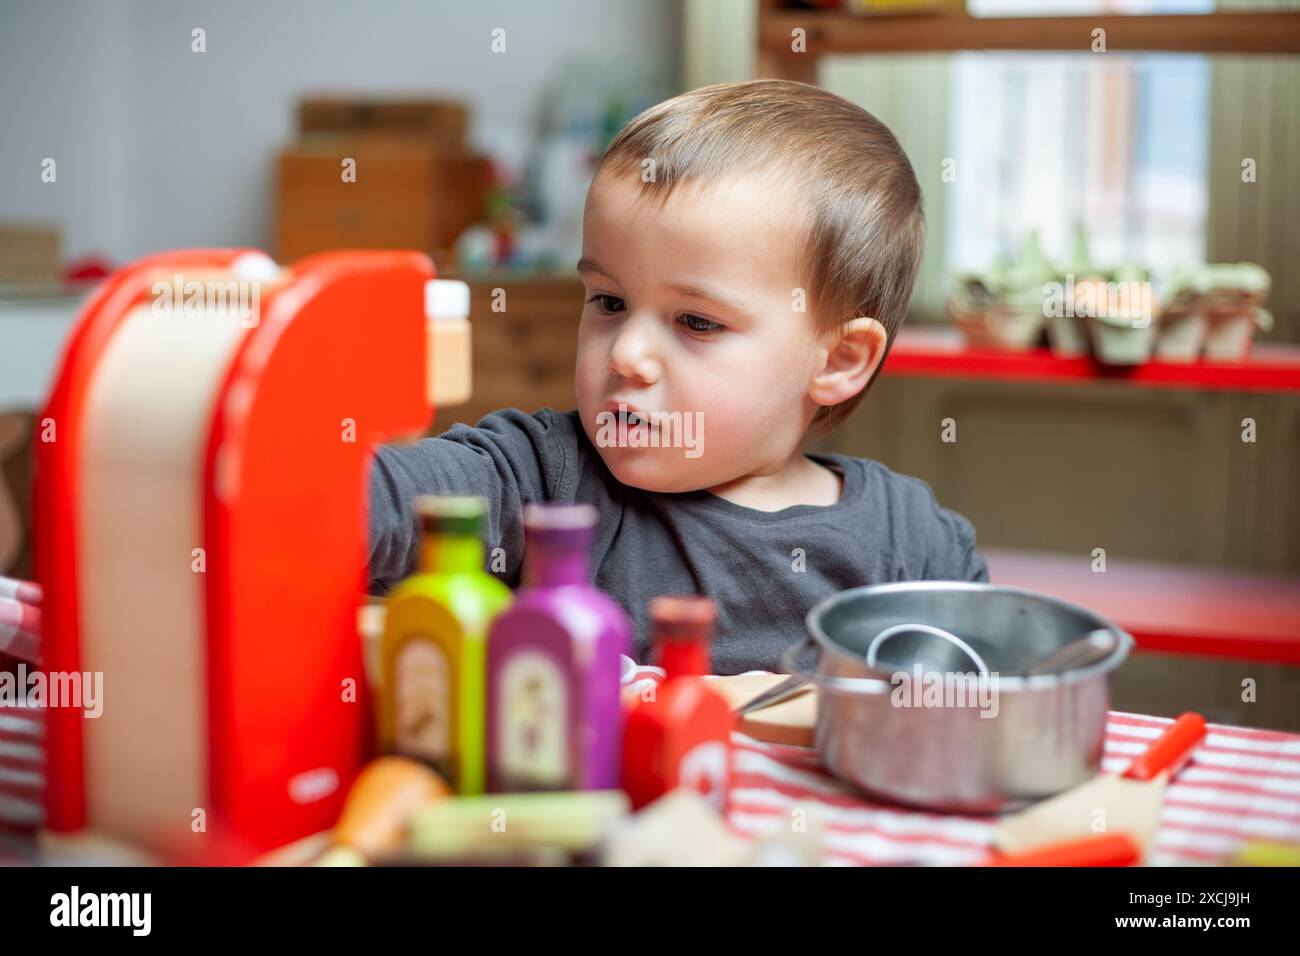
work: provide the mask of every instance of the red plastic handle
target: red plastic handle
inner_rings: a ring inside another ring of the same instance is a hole
[[[1140,781],[1149,781],[1162,772],[1168,772],[1171,778],[1188,759],[1193,749],[1206,735],[1206,720],[1198,714],[1187,712],[1179,716],[1170,727],[1130,764],[1123,777]]]
[[[992,867],[1097,867],[1128,866],[1137,863],[1141,856],[1140,848],[1133,838],[1125,833],[1095,835],[1052,844],[1021,853],[1001,856],[986,864]]]

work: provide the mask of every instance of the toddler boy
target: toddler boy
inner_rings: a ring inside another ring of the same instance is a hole
[[[786,81],[761,80],[700,88],[659,104],[630,121],[601,158],[586,201],[580,274],[585,286],[576,363],[577,410],[504,411],[415,444],[380,448],[371,473],[371,586],[379,594],[413,571],[418,550],[412,504],[418,494],[477,494],[489,501],[488,549],[499,549],[493,570],[512,588],[519,585],[524,547],[522,506],[529,501],[588,502],[601,514],[592,560],[595,583],[621,603],[635,622],[637,658],[649,662],[647,602],[659,594],[702,593],[718,604],[713,658],[717,674],[776,668],[781,652],[804,635],[803,617],[813,604],[844,588],[904,580],[988,580],[969,521],[937,505],[927,485],[866,459],[801,452],[809,428],[833,425],[857,404],[876,375],[906,314],[925,238],[920,189],[907,157],[889,130],[864,110],[818,87]]]

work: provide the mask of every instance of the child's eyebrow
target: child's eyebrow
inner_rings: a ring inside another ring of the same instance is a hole
[[[750,306],[746,301],[730,294],[719,288],[711,286],[691,285],[693,286],[673,286],[672,290],[683,296],[717,304],[727,309],[738,312],[750,312]]]

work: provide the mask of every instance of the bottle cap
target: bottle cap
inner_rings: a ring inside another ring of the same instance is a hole
[[[468,318],[470,311],[470,289],[466,283],[458,280],[433,279],[425,283],[425,318],[433,320],[451,320]]]
[[[585,551],[590,548],[599,516],[596,508],[589,504],[530,503],[524,506],[524,521],[528,541],[548,550],[552,549]]]
[[[476,496],[445,496],[423,495],[415,500],[415,508],[420,517],[425,533],[477,535],[481,532],[487,515],[487,503],[484,498]]]
[[[257,251],[242,254],[234,259],[230,267],[231,272],[238,280],[255,281],[273,281],[280,275],[281,269],[274,260],[264,253]]]
[[[716,606],[712,599],[697,595],[657,596],[650,601],[649,610],[654,638],[659,639],[708,642],[711,638],[716,616]]]
[[[598,520],[598,511],[592,504],[529,503],[524,506],[524,517],[525,527],[531,531],[583,529],[593,528]]]

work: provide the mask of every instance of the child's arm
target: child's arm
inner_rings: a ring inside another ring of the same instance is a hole
[[[488,415],[473,427],[457,425],[443,435],[407,445],[387,445],[379,447],[369,473],[370,519],[370,592],[381,594],[415,570],[419,543],[413,502],[418,495],[480,495],[488,501],[488,525],[484,535],[491,570],[502,566],[492,560],[494,548],[504,560],[504,580],[513,587],[518,581],[523,549],[522,507],[525,502],[553,499],[575,447],[576,432],[570,416],[547,409],[531,415],[513,409]]]
[[[976,548],[976,533],[972,523],[956,512],[936,506],[937,522],[926,579],[983,582],[988,582],[989,578],[987,564]]]

